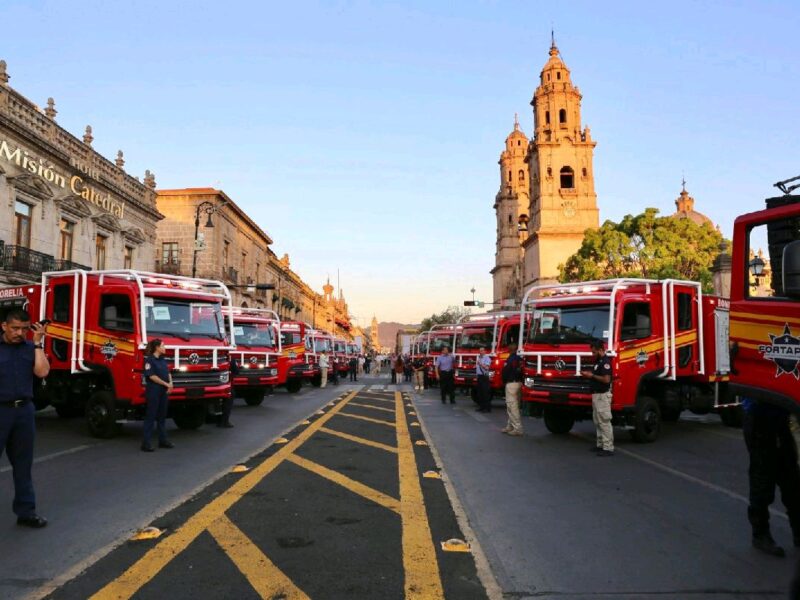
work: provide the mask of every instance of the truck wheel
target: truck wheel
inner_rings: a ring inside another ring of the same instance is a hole
[[[635,427],[632,433],[634,441],[641,443],[650,443],[655,441],[659,437],[661,422],[661,411],[658,402],[652,397],[644,396],[639,398],[636,409],[635,420]]]
[[[311,382],[314,387],[320,387],[321,385],[321,376],[316,376],[312,378]],[[330,376],[329,379],[330,381]]]
[[[294,394],[300,391],[302,385],[302,381],[298,378],[293,378],[288,380],[286,384],[286,388],[288,392]]]
[[[682,411],[680,409],[672,408],[665,408],[667,407],[661,409],[661,418],[663,422],[677,422],[679,419]]]
[[[256,388],[258,389],[250,390],[246,391],[243,395],[244,400],[248,406],[257,406],[261,404],[264,400],[265,390],[262,388]]]
[[[89,399],[86,406],[86,419],[90,435],[97,438],[107,439],[115,436],[118,430],[116,419],[116,409],[114,397],[111,392],[105,391],[101,391],[93,394]]]
[[[182,429],[191,430],[197,429],[203,425],[206,418],[206,407],[203,405],[191,405],[175,409],[172,418],[178,428]]]
[[[574,425],[575,419],[573,414],[568,410],[547,407],[544,411],[544,420],[546,428],[553,434],[565,434],[571,431]]]

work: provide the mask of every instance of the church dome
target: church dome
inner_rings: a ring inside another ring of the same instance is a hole
[[[695,199],[686,191],[685,184],[679,196],[675,201],[677,211],[671,216],[674,218],[685,218],[690,219],[699,225],[706,224],[713,227],[713,223],[710,218],[694,209]]]
[[[560,55],[560,53],[553,40],[549,53],[550,57],[542,69],[541,74],[541,84],[556,83],[570,83],[570,72]]]

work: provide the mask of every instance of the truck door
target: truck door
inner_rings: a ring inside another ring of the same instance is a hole
[[[638,374],[638,371],[647,372],[661,368],[663,356],[663,341],[655,337],[652,319],[653,312],[649,301],[632,300],[625,303],[621,308],[622,317],[618,327],[617,337],[619,341],[617,353],[619,358],[618,369],[634,368]]]
[[[48,328],[48,334],[45,338],[45,348],[52,361],[51,367],[61,369],[70,369],[74,350],[73,344],[74,330],[74,322],[77,317],[72,305],[75,279],[70,278],[61,281],[52,286],[52,291],[47,296],[45,311],[45,318],[52,321]]]
[[[701,341],[699,331],[698,315],[699,311],[697,288],[695,287],[675,284],[672,288],[672,301],[674,305],[671,309],[669,315],[674,314],[674,326],[671,330],[675,333],[673,357],[676,377],[696,375],[700,372],[700,364],[699,345]]]

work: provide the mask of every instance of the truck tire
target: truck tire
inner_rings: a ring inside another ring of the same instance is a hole
[[[321,385],[321,376],[316,376],[311,379],[312,386],[316,387],[320,387]],[[329,381],[330,381],[330,376],[328,377]]]
[[[265,390],[262,388],[256,388],[256,389],[244,391],[243,397],[245,401],[248,406],[258,406],[263,402],[265,394]]]
[[[206,417],[206,407],[203,405],[190,405],[174,409],[172,418],[178,428],[188,430],[194,430],[199,428],[205,423]]]
[[[635,425],[632,434],[634,441],[641,443],[652,443],[658,438],[662,421],[661,412],[658,402],[654,398],[647,396],[641,396],[637,402],[635,417]]]
[[[562,435],[570,432],[573,427],[575,422],[575,418],[571,411],[563,409],[546,407],[544,411],[544,420],[546,428],[552,433]]]
[[[294,394],[300,391],[302,384],[302,380],[298,378],[293,378],[288,380],[287,379],[286,388],[289,393]]]
[[[86,405],[86,419],[89,432],[93,437],[104,439],[108,439],[114,437],[117,433],[119,429],[116,421],[116,409],[114,395],[108,391],[99,391],[91,395]]]

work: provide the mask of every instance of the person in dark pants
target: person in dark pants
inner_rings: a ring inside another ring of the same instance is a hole
[[[154,339],[147,343],[144,370],[146,383],[145,388],[146,410],[144,422],[141,450],[145,452],[153,452],[155,448],[150,444],[154,426],[156,426],[160,448],[173,448],[174,444],[167,439],[165,423],[168,405],[168,394],[173,388],[172,380],[167,361],[163,356],[165,351],[162,340]]]
[[[478,407],[475,411],[479,412],[491,412],[491,393],[489,377],[489,373],[491,366],[491,359],[482,346],[479,350],[479,354],[476,360],[476,387]]]
[[[234,426],[230,421],[230,417],[234,401],[234,389],[231,385],[230,393],[228,397],[223,400],[222,407],[222,411],[216,424],[217,428],[233,428]],[[231,380],[240,373],[240,367],[238,362],[232,359],[230,362],[230,376]]]
[[[395,365],[396,360],[394,356],[393,355],[390,359],[389,367],[390,367],[391,381],[392,385],[397,383]]]
[[[36,513],[35,495],[32,478],[33,453],[35,434],[35,408],[33,404],[33,393],[34,377],[45,378],[49,372],[49,363],[43,350],[44,326],[39,323],[31,325],[29,314],[23,310],[13,309],[8,312],[2,325],[3,334],[0,338],[0,381],[4,382],[0,388],[0,456],[5,449],[12,467],[15,492],[12,508],[17,517],[18,525],[41,529],[47,525],[47,520]],[[25,340],[29,331],[33,332],[32,341]]]
[[[784,549],[776,543],[771,534],[769,523],[769,506],[775,501],[775,487],[780,487],[782,503],[786,509],[793,535],[794,547],[800,547],[800,471],[796,444],[789,423],[790,415],[788,410],[768,403],[744,399],[743,404],[744,413],[743,428],[745,442],[750,456],[749,475],[749,495],[748,518],[752,527],[752,544],[754,548],[771,555],[781,557],[785,555]]]
[[[349,359],[348,365],[349,371],[349,381],[357,381],[358,361],[357,357],[354,356]]]
[[[446,403],[446,397],[449,396],[450,404],[455,404],[454,366],[455,368],[454,358],[450,353],[448,347],[444,347],[441,354],[436,358],[435,365],[437,376],[439,383],[442,403]]]

